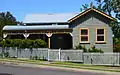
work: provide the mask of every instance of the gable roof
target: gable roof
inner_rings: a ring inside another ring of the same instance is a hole
[[[70,19],[74,17],[80,13],[56,13],[54,14],[27,14],[23,22],[24,23],[60,23],[63,22],[61,23],[66,22],[67,23],[69,19]]]
[[[68,19],[68,23],[69,23],[84,15],[91,11],[97,12],[98,13],[110,19],[111,20],[116,21],[116,19],[110,16],[103,12],[92,7],[79,14],[69,20]]]
[[[98,13],[110,19],[110,20],[117,21],[116,19],[110,16],[103,12],[96,9],[92,7],[88,9],[81,13],[61,13],[47,14],[28,14],[26,15],[24,20],[23,23],[69,23],[84,15],[90,12],[91,11],[97,12]]]

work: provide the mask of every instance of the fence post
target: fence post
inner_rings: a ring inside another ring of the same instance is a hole
[[[4,47],[2,47],[2,58],[4,58]]]
[[[84,52],[82,52],[82,61],[84,65]]]
[[[17,56],[16,56],[18,59],[18,48],[16,47]]]
[[[120,53],[118,51],[118,65],[120,65],[120,56],[119,58]]]
[[[59,49],[59,62],[61,59],[61,49]]]
[[[49,60],[49,52],[50,50],[48,48],[48,62]]]

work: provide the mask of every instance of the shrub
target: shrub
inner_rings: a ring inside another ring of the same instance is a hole
[[[92,47],[90,48],[92,49],[88,49],[88,52],[98,52],[102,53],[104,52],[100,49],[95,48],[95,46],[94,46]]]
[[[25,39],[8,39],[1,41],[0,45],[3,47],[12,47],[25,48],[46,48],[47,46],[46,42],[40,39],[35,40]]]
[[[116,44],[115,46],[114,44],[114,52],[120,52],[120,44]]]
[[[100,49],[95,48],[95,46],[94,46],[88,49],[84,47],[86,46],[82,46],[80,43],[77,47],[76,45],[76,49],[82,49],[84,53],[85,52],[98,52],[102,53],[104,52]]]
[[[113,47],[114,51],[115,52],[120,52],[120,38],[113,38],[114,46],[113,44],[114,49]]]
[[[13,39],[15,40],[11,40],[12,45],[13,43],[12,47],[16,47],[21,48],[22,40],[20,39]]]
[[[76,49],[80,49],[84,51],[82,52],[87,52],[87,50],[84,45],[83,47],[80,43],[77,47],[76,45]]]
[[[6,41],[4,40],[0,42],[0,44],[4,49],[6,46]]]
[[[26,39],[25,41],[24,39],[23,48],[34,48],[34,40]]]
[[[34,48],[46,48],[47,46],[46,42],[40,39],[38,39],[34,41]]]
[[[5,40],[6,47],[12,47],[13,43],[12,44],[12,40]]]

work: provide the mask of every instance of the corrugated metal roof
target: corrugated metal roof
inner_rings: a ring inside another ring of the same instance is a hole
[[[54,14],[27,14],[23,22],[26,23],[57,23],[66,22],[70,19],[74,17],[80,13],[56,13]]]
[[[35,26],[37,25],[34,25],[30,26],[5,26],[4,25],[3,30],[38,30],[51,29],[68,29],[69,27],[69,25],[41,25]]]

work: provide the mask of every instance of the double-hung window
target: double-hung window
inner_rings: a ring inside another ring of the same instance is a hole
[[[87,28],[80,28],[80,43],[89,43],[89,29]]]
[[[96,31],[96,41],[97,43],[101,43],[105,42],[105,28],[97,28]]]

